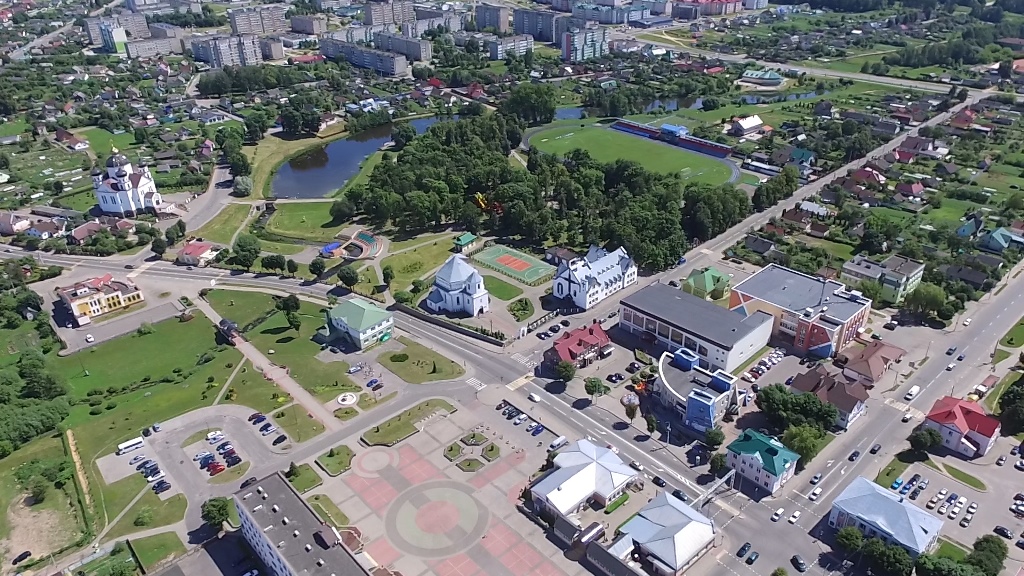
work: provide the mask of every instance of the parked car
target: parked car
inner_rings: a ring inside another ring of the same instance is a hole
[[[130,465],[134,465],[140,462],[145,459],[146,459],[146,455],[137,455],[131,459],[129,463]]]
[[[147,459],[142,462],[136,466],[136,470],[142,470],[149,467],[153,464],[154,464],[154,460],[150,459]]]
[[[808,495],[808,499],[812,501],[814,501],[819,497],[822,492],[823,489],[821,487],[817,487]]]
[[[901,477],[897,477],[892,483],[890,487],[891,489],[896,490],[897,490],[903,485],[904,481]]]
[[[286,441],[287,440],[287,436],[283,434],[276,437],[272,443],[275,446],[280,444]]]
[[[751,553],[745,560],[746,564],[751,565],[755,563],[759,557],[759,553],[755,551],[755,552]]]
[[[822,477],[822,473],[817,473],[811,478],[810,482],[812,485],[816,485],[820,481]]]
[[[527,432],[531,432],[538,424],[536,422],[532,422],[527,425],[525,429]]]
[[[218,452],[224,453],[225,452],[233,449],[233,447],[230,443],[226,442],[224,443],[223,443],[217,447]]]
[[[688,502],[688,497],[685,493],[678,489],[672,490],[672,495],[676,498],[685,503]]]
[[[255,425],[263,424],[266,420],[266,416],[261,415],[255,419],[251,422]]]
[[[1001,526],[996,526],[993,530],[994,533],[1007,539],[1013,539],[1014,535],[1012,531],[1005,527]]]
[[[207,451],[197,453],[194,457],[194,461],[200,461],[206,458],[211,457],[213,457],[211,453]]]
[[[807,571],[808,567],[805,561],[798,555],[794,555],[791,559],[792,563],[797,570],[797,571],[802,573]]]
[[[737,552],[737,556],[743,558],[749,552],[752,546],[750,542],[745,542],[740,548]]]
[[[271,427],[263,431],[262,434],[263,436],[267,436],[275,432],[278,429],[274,426],[271,426]]]
[[[789,517],[788,521],[790,524],[794,524],[798,521],[801,516],[801,511],[796,511],[792,513],[793,514]]]
[[[666,482],[659,476],[655,476],[652,480],[652,481],[656,486],[660,487],[664,487],[666,486]]]
[[[776,522],[780,520],[784,514],[784,508],[780,508],[775,511],[771,517],[771,521]]]
[[[26,550],[21,553],[12,560],[12,565],[16,565],[28,559],[32,555],[31,551]]]
[[[545,428],[541,425],[539,425],[532,431],[531,435],[533,436],[537,436],[544,432]]]
[[[247,478],[241,485],[240,488],[245,488],[251,485],[256,483],[258,480],[255,476]]]
[[[248,417],[248,421],[250,421],[251,422],[260,417],[264,415],[263,414],[259,412],[255,412]]]
[[[273,426],[271,423],[267,422],[268,423],[263,424],[259,429],[260,432],[263,432]]]

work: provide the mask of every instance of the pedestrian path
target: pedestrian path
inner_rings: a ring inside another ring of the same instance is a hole
[[[903,402],[887,398],[885,404],[893,407],[902,412],[909,413],[916,418],[923,418],[925,413]]]
[[[528,374],[513,381],[506,385],[507,389],[514,391],[530,382],[532,379],[532,375]]]
[[[527,366],[527,367],[532,368],[536,367],[538,364],[537,362],[519,353],[515,353],[510,357],[516,361]]]
[[[470,378],[465,382],[478,391],[481,390],[487,386],[484,382],[476,378]]]

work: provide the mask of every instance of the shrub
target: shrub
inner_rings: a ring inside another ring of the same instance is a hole
[[[114,401],[110,401],[104,406],[105,410],[111,410],[117,407],[117,402]]]
[[[93,407],[89,412],[90,415],[97,415],[102,414],[103,410],[103,409],[97,406],[98,407]]]
[[[390,356],[390,359],[392,362],[399,363],[407,361],[409,358],[408,354],[404,353],[395,353]]]

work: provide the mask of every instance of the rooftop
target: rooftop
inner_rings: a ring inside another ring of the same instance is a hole
[[[555,342],[553,347],[561,360],[572,362],[586,349],[596,347],[602,347],[610,343],[610,339],[599,322],[565,332]]]
[[[839,411],[849,413],[853,411],[859,403],[868,401],[869,396],[868,392],[864,386],[858,383],[847,384],[828,372],[824,366],[820,365],[813,369],[796,376],[791,384],[791,388],[794,392],[813,393],[822,401],[836,407]]]
[[[763,469],[777,477],[782,475],[787,468],[797,462],[799,455],[786,447],[778,440],[752,429],[745,429],[738,438],[728,445],[727,451],[742,455],[753,455],[761,461]]]
[[[66,287],[56,288],[62,295],[70,300],[74,300],[85,297],[91,297],[99,293],[108,294],[113,294],[119,292],[123,294],[135,293],[139,290],[133,283],[113,280],[111,273],[103,276],[90,278]]]
[[[666,492],[662,491],[622,527],[620,531],[662,562],[674,570],[678,570],[684,566],[715,537],[715,529],[712,520]]]
[[[343,319],[346,325],[357,331],[362,332],[388,319],[392,313],[378,307],[373,303],[357,298],[353,298],[341,302],[328,312],[330,317]]]
[[[833,502],[833,506],[867,523],[890,536],[892,540],[917,553],[925,552],[933,539],[942,529],[943,521],[918,507],[903,497],[863,477],[856,477]]]
[[[826,311],[828,315],[846,322],[870,305],[870,300],[856,293],[846,292],[844,284],[831,280],[824,280],[774,264],[770,264],[737,285],[733,291],[756,298],[797,315],[803,315],[809,307],[814,316]]]
[[[903,349],[883,341],[873,340],[854,357],[849,359],[845,368],[869,378],[874,382],[878,381],[884,374],[889,364],[904,357],[907,352]]]
[[[945,396],[936,401],[927,416],[927,420],[946,425],[951,425],[959,430],[963,434],[970,432],[975,432],[989,438],[997,434],[1000,428],[1000,423],[998,419],[985,413],[984,409],[976,402],[970,401],[949,396]]]
[[[604,286],[621,281],[627,272],[634,264],[625,249],[621,247],[611,252],[597,246],[591,246],[586,255],[582,257],[560,265],[556,273],[556,277],[567,278],[572,282],[583,286],[585,290],[599,286]]]
[[[531,489],[533,493],[543,496],[548,502],[562,513],[566,514],[576,509],[579,503],[598,493],[607,498],[636,477],[636,472],[622,461],[620,457],[609,449],[598,445],[586,439],[581,439],[561,450],[554,459],[555,470],[540,479]]]
[[[179,252],[179,255],[190,256],[200,256],[213,248],[213,244],[205,242],[190,242],[183,247]]]
[[[290,568],[292,574],[303,576],[333,576],[339,573],[346,576],[369,575],[349,550],[342,545],[340,535],[330,526],[324,523],[297,493],[280,473],[274,473],[259,480],[254,484],[235,493],[234,499],[241,516],[248,515],[264,535],[268,542],[276,545],[276,552]]]

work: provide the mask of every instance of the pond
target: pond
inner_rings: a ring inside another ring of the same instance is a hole
[[[361,163],[369,156],[376,152],[391,139],[392,125],[386,125],[367,130],[354,135],[305,152],[284,163],[273,176],[271,187],[272,195],[278,198],[318,198],[326,196],[340,188],[350,179],[359,173]],[[439,117],[414,119],[410,122],[420,134],[437,122]]]

